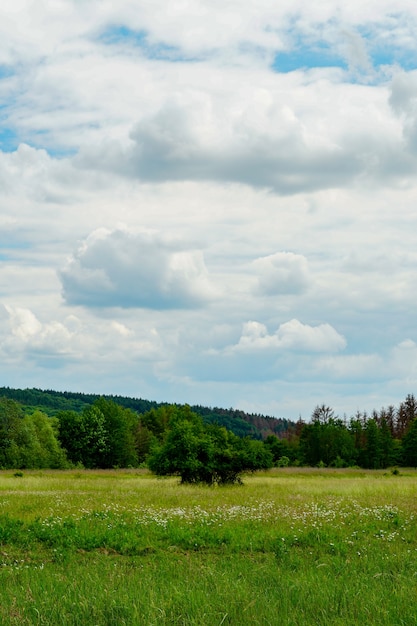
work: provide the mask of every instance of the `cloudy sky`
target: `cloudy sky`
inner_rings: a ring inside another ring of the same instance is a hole
[[[2,0],[0,16],[0,385],[127,395],[155,400],[238,408],[283,417],[308,419],[317,404],[327,403],[340,414],[397,404],[417,388],[417,5],[414,0],[323,0],[315,4],[300,0],[181,0]]]

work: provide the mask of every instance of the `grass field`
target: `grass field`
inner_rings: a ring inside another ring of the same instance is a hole
[[[143,471],[121,471],[24,472],[18,477],[11,471],[0,472],[0,624],[38,624],[55,626],[191,624],[204,626],[239,625],[309,626],[342,625],[417,626],[417,472],[403,469],[398,476],[388,471],[283,469],[244,478],[244,486],[214,487],[179,485],[176,479],[157,479]]]

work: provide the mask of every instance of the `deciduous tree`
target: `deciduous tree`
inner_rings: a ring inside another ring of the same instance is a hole
[[[204,482],[208,484],[216,483],[221,484],[241,482],[241,473],[270,467],[272,463],[272,455],[266,446],[261,442],[245,438],[240,438],[224,428],[216,425],[205,425],[200,417],[194,413],[187,407],[175,407],[171,415],[166,436],[163,442],[153,448],[148,460],[149,468],[158,475],[179,475],[183,483]]]

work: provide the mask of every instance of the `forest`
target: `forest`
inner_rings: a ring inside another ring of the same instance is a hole
[[[212,483],[239,482],[242,473],[275,466],[356,467],[375,469],[394,468],[398,466],[417,467],[417,399],[410,393],[400,405],[374,410],[370,414],[358,412],[349,418],[337,416],[331,408],[325,405],[315,407],[309,421],[293,421],[246,413],[235,410],[160,403],[118,396],[102,396],[30,389],[22,390],[3,387],[0,391],[0,468],[17,470],[42,468],[61,469],[74,467],[96,469],[147,467],[158,475],[178,475],[183,482],[203,482]]]

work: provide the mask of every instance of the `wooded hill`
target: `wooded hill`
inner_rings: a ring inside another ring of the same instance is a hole
[[[43,390],[35,388],[27,389],[16,389],[8,387],[0,387],[0,397],[4,397],[14,400],[23,406],[25,412],[28,413],[39,410],[52,417],[61,411],[75,411],[79,413],[102,397],[139,414],[168,405],[168,403],[160,403],[143,399],[114,395],[87,394],[74,392],[63,392],[51,390]],[[240,437],[248,436],[254,439],[262,440],[271,435],[275,435],[280,438],[291,438],[296,431],[296,423],[290,420],[257,414],[253,414],[234,409],[213,408],[197,405],[191,407],[192,411],[202,417],[204,422],[208,424],[217,424],[225,427]]]
[[[323,405],[315,408],[308,424],[299,419],[296,423],[235,410],[151,402],[142,399],[33,389],[19,390],[2,387],[0,391],[0,468],[63,468],[68,467],[103,468],[147,466],[157,473],[177,473],[185,481],[227,482],[237,480],[241,472],[273,464],[282,467],[289,464],[328,467],[358,466],[373,469],[379,469],[396,466],[417,467],[417,398],[411,393],[397,408],[392,405],[369,414],[359,411],[348,419],[338,417],[330,407]],[[189,475],[189,469],[198,466],[202,470]]]

